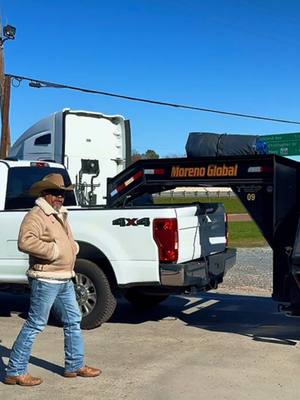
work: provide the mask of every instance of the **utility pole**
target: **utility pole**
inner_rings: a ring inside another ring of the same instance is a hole
[[[0,42],[0,99],[1,121],[1,127],[0,158],[3,159],[7,157],[10,147],[10,134],[9,119],[10,101],[11,81],[11,77],[5,75],[4,60],[4,42],[7,40],[11,40],[15,39],[16,28],[9,25],[6,25],[3,29],[3,36],[1,33]]]
[[[6,158],[10,149],[11,144],[10,133],[9,119],[10,103],[11,80],[9,76],[4,76],[3,85],[2,89],[3,97],[1,100],[1,118],[2,122],[1,137],[1,158]]]

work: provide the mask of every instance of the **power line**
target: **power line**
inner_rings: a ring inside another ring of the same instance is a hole
[[[25,81],[29,81],[29,86],[36,88],[45,88],[66,89],[78,91],[85,93],[97,94],[127,100],[152,104],[171,107],[177,108],[186,109],[197,111],[214,113],[218,114],[238,117],[255,119],[276,122],[300,125],[300,121],[296,121],[290,120],[250,114],[239,113],[200,107],[182,104],[172,103],[168,102],[142,98],[124,95],[115,93],[100,91],[100,90],[84,88],[57,83],[35,79],[33,78],[9,74],[6,75],[16,80],[19,83],[24,80]]]

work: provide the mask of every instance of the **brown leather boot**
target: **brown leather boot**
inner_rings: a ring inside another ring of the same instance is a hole
[[[4,383],[9,385],[13,385],[17,384],[21,386],[34,386],[39,385],[42,383],[42,379],[37,377],[34,377],[29,374],[25,374],[27,375],[10,376],[6,376],[4,380]]]
[[[96,377],[100,375],[102,371],[99,369],[87,366],[85,366],[80,369],[76,371],[69,372],[65,371],[64,373],[64,377],[69,378],[74,378],[78,376],[83,377]]]

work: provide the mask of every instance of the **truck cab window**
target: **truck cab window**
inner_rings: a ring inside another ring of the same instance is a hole
[[[39,136],[36,140],[35,138],[34,145],[47,145],[51,144],[51,134],[49,133],[41,136]]]
[[[7,192],[5,206],[5,210],[18,209],[23,209],[32,208],[35,203],[35,197],[29,196],[29,190],[32,184],[40,180],[49,173],[59,173],[64,176],[64,181],[67,186],[71,184],[69,176],[64,169],[56,168],[38,168],[34,169],[31,167],[21,167],[17,168],[10,168],[8,176]],[[65,206],[76,205],[76,199],[73,191],[67,192],[64,204]]]

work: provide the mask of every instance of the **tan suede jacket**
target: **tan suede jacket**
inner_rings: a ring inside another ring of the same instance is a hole
[[[79,250],[78,244],[74,241],[70,227],[67,221],[67,211],[65,207],[61,207],[60,212],[55,211],[51,206],[44,198],[41,197],[36,200],[36,206],[31,209],[25,216],[20,228],[18,243],[19,250],[25,253],[29,254],[29,268],[27,272],[28,276],[33,278],[64,279],[70,278],[74,276],[74,267],[76,256]]]

